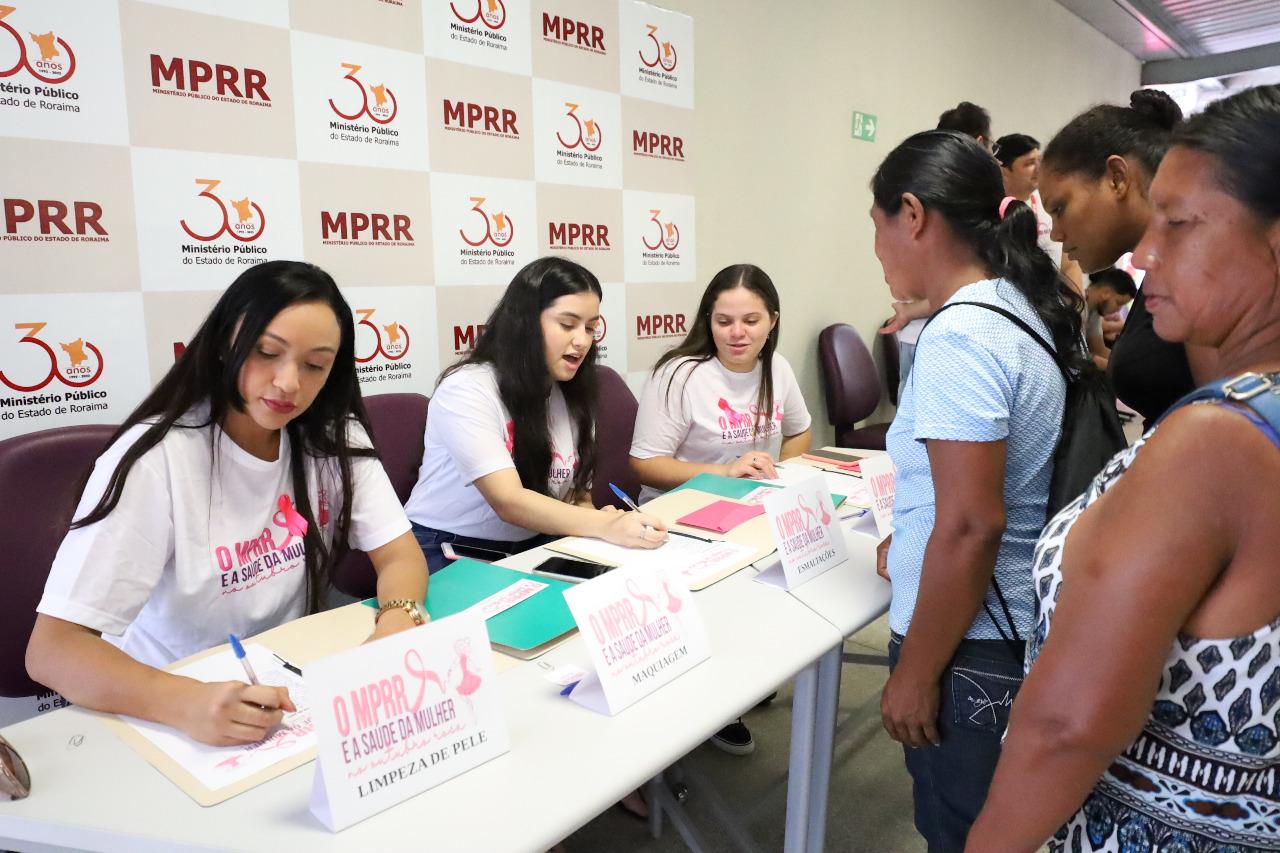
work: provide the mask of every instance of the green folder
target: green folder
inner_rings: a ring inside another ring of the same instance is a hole
[[[576,625],[563,594],[572,584],[553,578],[527,573],[464,558],[431,575],[425,607],[432,619],[442,618],[459,612],[521,580],[532,578],[548,586],[520,603],[488,619],[486,623],[492,642],[520,652],[527,652],[575,629]],[[363,602],[370,607],[378,607],[376,598]]]
[[[759,487],[779,488],[777,486],[746,478],[733,478],[710,473],[701,473],[670,491],[677,491],[688,488],[732,499],[740,499]],[[830,493],[834,507],[839,507],[846,499],[845,495]]]

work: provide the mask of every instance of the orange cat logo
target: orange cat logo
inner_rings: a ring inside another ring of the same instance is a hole
[[[84,351],[84,343],[83,338],[79,338],[74,341],[69,343],[60,343],[60,348],[69,356],[72,367],[76,367],[85,362],[88,358]]]
[[[386,87],[384,83],[370,88],[375,96],[375,107],[383,107],[386,103]]]
[[[389,335],[387,343],[388,346],[395,346],[401,339],[399,322],[394,322],[392,324],[382,327]]]
[[[252,217],[252,212],[250,208],[250,199],[246,196],[244,199],[238,200],[230,199],[231,203],[235,210],[238,216],[238,222],[243,223],[249,221]]]
[[[53,59],[61,55],[59,50],[57,49],[55,33],[51,31],[44,34],[29,33],[32,39],[40,49],[41,55],[41,61],[45,61]]]

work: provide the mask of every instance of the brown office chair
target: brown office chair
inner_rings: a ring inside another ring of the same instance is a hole
[[[417,480],[422,459],[429,398],[418,393],[389,393],[364,397],[364,402],[371,426],[371,437],[398,497],[402,504],[407,501]],[[376,573],[365,552],[353,550],[345,555],[334,568],[333,584],[340,592],[362,599],[376,595]]]
[[[0,519],[0,569],[3,573],[5,593],[0,602],[0,697],[26,697],[47,689],[28,678],[25,666],[25,653],[51,564],[71,521],[77,497],[75,489],[118,427],[111,425],[78,425],[40,431],[0,441],[0,480],[6,497]]]
[[[595,414],[597,443],[592,498],[595,505],[600,507],[611,505],[626,510],[626,505],[609,489],[609,483],[614,483],[634,500],[638,498],[640,483],[630,469],[629,455],[638,407],[637,400],[621,376],[610,368],[597,367],[599,391],[599,399]]]
[[[856,427],[855,423],[869,417],[879,405],[882,391],[881,381],[870,352],[856,331],[847,324],[832,324],[821,331],[818,343],[819,359],[829,421],[834,426],[836,446],[884,450],[889,423],[877,423]]]

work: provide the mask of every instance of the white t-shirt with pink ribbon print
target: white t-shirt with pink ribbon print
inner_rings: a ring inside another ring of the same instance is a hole
[[[251,636],[304,615],[306,521],[295,509],[287,433],[282,432],[278,460],[266,461],[247,453],[215,425],[197,428],[173,428],[131,467],[117,506],[100,522],[68,532],[57,553],[37,611],[91,628],[141,662],[160,667],[223,642],[229,633]],[[357,550],[374,550],[411,529],[383,466],[377,458],[359,457],[352,459],[352,508],[348,544]],[[338,460],[307,458],[306,471],[310,503],[325,540],[331,543],[342,498]],[[143,435],[145,424],[130,429],[98,459],[76,511],[77,519],[95,507],[122,455]],[[367,433],[356,423],[348,433],[351,446],[371,447]],[[195,410],[181,422],[200,423],[202,412]]]
[[[471,364],[458,369],[440,383],[431,399],[424,441],[424,454],[417,482],[405,508],[410,519],[419,525],[464,536],[508,542],[525,540],[540,533],[503,521],[473,483],[478,479],[504,469],[513,469],[514,423],[500,396],[496,372],[490,364]],[[552,461],[547,480],[549,494],[559,500],[570,496],[577,465],[577,430],[570,417],[559,383],[554,383],[548,401],[548,430],[552,447]],[[522,484],[536,490],[536,484]]]
[[[759,412],[757,402],[763,367],[759,361],[750,373],[730,372],[716,357],[700,363],[691,358],[674,359],[648,378],[641,396],[630,455],[639,459],[666,457],[703,464],[727,464],[749,451],[765,451],[777,459],[784,437],[800,434],[810,427],[811,418],[790,364],[777,352],[772,359],[774,406],[770,413]],[[660,492],[645,486],[641,493],[642,501],[658,496]]]

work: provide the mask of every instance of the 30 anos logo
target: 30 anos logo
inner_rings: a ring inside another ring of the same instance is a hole
[[[502,28],[507,18],[506,8],[503,0],[476,0],[474,12],[467,16],[459,10],[457,4],[453,2],[450,3],[450,9],[458,20],[467,24],[481,23],[490,29],[497,30]]]
[[[33,392],[43,389],[56,379],[65,385],[74,388],[82,388],[94,383],[102,375],[104,362],[101,352],[94,344],[81,337],[69,342],[59,342],[59,349],[66,355],[67,364],[60,367],[58,355],[53,348],[39,337],[40,332],[48,324],[44,322],[14,323],[15,330],[25,331],[19,342],[29,344],[44,351],[49,363],[48,373],[41,379],[31,384],[25,384],[10,377],[0,369],[0,383],[15,391],[22,392]]]
[[[365,327],[372,331],[376,345],[365,357],[356,353],[355,360],[359,363],[366,363],[380,355],[389,360],[396,361],[408,354],[410,343],[409,330],[402,323],[396,322],[381,326],[371,320],[377,309],[358,308],[355,312],[360,318],[356,325]],[[383,337],[384,330],[387,335]]]
[[[480,216],[484,224],[484,230],[483,234],[474,239],[468,235],[464,229],[459,228],[459,235],[467,244],[473,247],[478,247],[488,243],[500,248],[507,246],[512,241],[514,234],[514,224],[510,217],[504,212],[499,211],[491,217],[483,208],[485,197],[469,197],[474,204],[471,210]]]
[[[556,134],[558,140],[563,147],[570,150],[580,147],[593,152],[599,148],[602,142],[602,131],[599,125],[594,119],[590,118],[583,122],[576,113],[580,105],[570,102],[563,103],[568,109],[565,115],[572,120],[575,130],[571,135],[573,141],[569,141],[558,130]]]
[[[661,248],[673,252],[680,244],[680,232],[677,225],[672,221],[662,222],[659,218],[661,214],[661,209],[650,209],[651,221],[655,226],[656,240],[651,242],[647,236],[642,235],[641,239],[645,247],[653,252]]]
[[[27,46],[18,30],[4,20],[17,10],[14,6],[0,5],[0,29],[9,35],[16,46],[16,58],[11,67],[0,71],[0,78],[10,77],[23,70],[44,83],[55,84],[66,82],[73,76],[76,68],[76,60],[73,50],[66,41],[51,30],[42,34],[28,31],[30,39],[39,54],[38,58],[29,53]]]
[[[607,324],[604,316],[599,316],[597,325],[593,331],[593,344],[597,346],[601,344],[605,339],[607,332]]]
[[[208,199],[219,208],[221,223],[217,230],[209,234],[198,233],[188,224],[185,218],[180,220],[181,227],[193,239],[203,242],[210,242],[226,234],[241,242],[252,242],[261,237],[265,230],[265,216],[260,206],[248,196],[239,200],[231,199],[230,203],[235,212],[235,221],[233,222],[225,202],[212,191],[222,182],[217,179],[195,179],[195,183],[204,188],[197,195]]]
[[[647,36],[653,47],[653,57],[646,56],[648,45],[638,51],[639,58],[644,65],[649,68],[661,67],[665,71],[669,72],[674,71],[678,63],[678,53],[671,41],[660,41],[656,34],[658,28],[653,25],[645,25],[648,31]]]
[[[333,112],[341,118],[354,121],[366,116],[372,121],[383,126],[394,120],[398,112],[397,100],[392,90],[385,83],[367,88],[356,76],[363,66],[350,63],[341,63],[341,67],[348,72],[341,78],[350,81],[359,92],[360,108],[351,113],[345,113],[331,97],[328,102]],[[372,105],[369,101],[370,92],[375,99]]]

